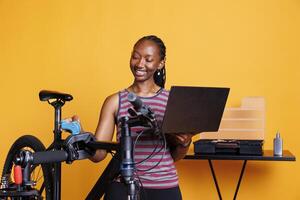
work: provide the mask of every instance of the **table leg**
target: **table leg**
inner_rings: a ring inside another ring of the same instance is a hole
[[[247,160],[244,160],[241,172],[239,178],[235,193],[233,200],[234,199],[235,200],[236,199],[240,184],[243,176],[244,172],[247,162]]]
[[[212,163],[212,162],[209,158],[208,162],[209,160],[209,164],[211,172],[213,176],[214,181],[218,194],[220,200],[222,200],[221,192],[220,191],[217,180],[215,174]]]

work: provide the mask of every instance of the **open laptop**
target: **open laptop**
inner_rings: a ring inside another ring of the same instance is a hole
[[[195,134],[203,132],[211,132],[218,131],[221,120],[227,99],[229,92],[230,88],[208,87],[200,87],[178,86],[172,86],[170,92],[163,121],[162,126],[162,132],[165,134],[188,133]]]

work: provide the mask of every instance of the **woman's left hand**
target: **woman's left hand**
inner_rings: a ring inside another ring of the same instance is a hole
[[[168,136],[170,137],[168,137],[171,142],[172,143],[177,146],[178,145],[180,145],[184,147],[188,147],[191,142],[193,134],[187,133],[181,133],[179,134],[173,134]]]
[[[177,161],[184,158],[188,151],[190,145],[192,141],[192,138],[193,134],[185,133],[181,133],[179,134],[166,134],[167,140],[170,147],[171,154],[173,158],[174,161]]]

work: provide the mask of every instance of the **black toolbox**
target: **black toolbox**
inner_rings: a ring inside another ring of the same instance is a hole
[[[228,154],[249,155],[262,155],[263,153],[263,140],[229,140],[231,139],[219,140],[205,139],[201,139],[194,142],[194,153],[197,154]]]

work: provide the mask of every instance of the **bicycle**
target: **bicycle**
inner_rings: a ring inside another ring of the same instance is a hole
[[[102,197],[108,184],[119,174],[123,177],[124,181],[128,186],[128,194],[130,198],[134,200],[138,198],[136,187],[137,183],[134,177],[133,141],[132,141],[130,128],[136,126],[143,126],[148,127],[148,130],[158,134],[158,128],[154,113],[147,106],[143,106],[142,102],[134,96],[130,96],[134,109],[128,110],[132,117],[125,117],[121,119],[122,127],[120,143],[95,141],[93,134],[86,132],[78,134],[80,131],[80,126],[74,122],[66,123],[62,123],[61,116],[62,107],[66,101],[70,101],[74,98],[69,94],[44,90],[39,93],[39,97],[41,101],[46,101],[54,107],[55,114],[54,123],[54,139],[52,144],[46,149],[40,140],[34,136],[30,135],[23,136],[16,140],[10,149],[4,164],[1,181],[0,199],[41,199],[45,196],[46,200],[60,200],[61,194],[61,162],[65,161],[70,164],[75,160],[86,159],[93,155],[97,149],[103,149],[109,152],[116,151],[115,155],[89,194],[86,199],[94,199]],[[62,130],[73,133],[64,140],[62,138]],[[38,168],[37,177],[35,177],[35,172]],[[13,175],[16,182],[11,181]],[[43,175],[39,175],[41,170]]]
[[[11,199],[18,199],[22,197],[25,199],[41,199],[44,197],[48,200],[58,199],[59,200],[61,195],[61,162],[58,160],[65,160],[69,157],[63,149],[68,141],[69,147],[71,142],[76,143],[76,145],[83,141],[84,136],[87,141],[92,141],[92,136],[85,134],[78,136],[76,141],[72,138],[68,137],[66,140],[62,140],[62,124],[61,115],[62,107],[67,101],[71,101],[73,99],[72,95],[58,92],[44,90],[39,92],[39,101],[47,101],[50,105],[54,107],[54,138],[52,143],[47,149],[39,139],[32,135],[24,135],[17,139],[11,147],[7,155],[2,172],[1,184],[0,199],[7,199],[9,195]],[[16,161],[16,157],[22,157],[29,158],[28,155],[19,155],[21,154],[25,154],[25,152],[37,153],[36,157],[33,164],[29,166],[24,165],[20,167],[25,176],[22,185],[18,185],[12,182],[12,178],[15,174],[14,169],[15,163],[18,162],[22,165],[23,160]],[[69,163],[75,159],[84,159],[90,155],[82,150],[75,153],[79,154],[73,158],[69,158]]]

